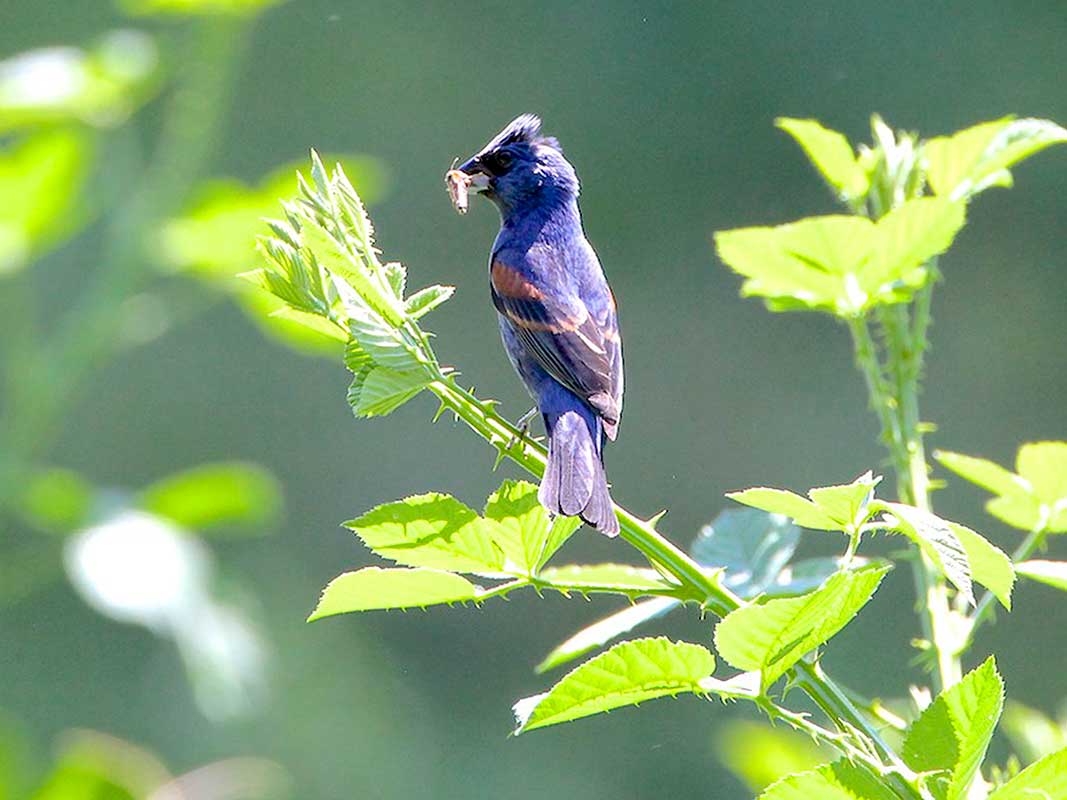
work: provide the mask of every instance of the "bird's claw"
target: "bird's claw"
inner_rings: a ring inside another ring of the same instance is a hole
[[[528,438],[529,426],[531,421],[538,411],[537,407],[535,406],[522,416],[516,423],[519,432],[510,439],[504,449],[508,451],[522,440]]]

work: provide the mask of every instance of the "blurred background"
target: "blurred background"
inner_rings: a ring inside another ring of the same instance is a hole
[[[240,289],[232,275],[258,266],[252,240],[311,146],[342,159],[370,205],[385,258],[406,263],[411,284],[456,284],[458,295],[431,318],[438,355],[515,418],[529,405],[500,348],[484,272],[497,214],[480,200],[463,219],[450,208],[441,175],[521,111],[539,112],[581,174],[583,219],[619,299],[627,365],[627,421],[608,458],[616,499],[640,515],[670,509],[662,528],[683,546],[726,505],[723,492],[761,483],[800,490],[886,469],[846,333],[821,315],[770,315],[713,256],[712,231],[835,211],[832,198],[795,144],[773,126],[775,116],[814,117],[861,143],[875,111],[893,126],[935,136],[1011,113],[1067,121],[1062,52],[1067,23],[1061,3],[827,3],[801,8],[778,3],[352,3],[341,0],[126,0],[120,3],[5,0],[0,36],[0,798],[446,797],[751,797],[761,776],[727,769],[745,735],[760,736],[739,710],[692,700],[661,702],[510,740],[511,703],[550,684],[531,667],[575,629],[618,607],[610,601],[524,596],[483,607],[343,617],[305,625],[320,590],[333,576],[371,560],[342,522],[383,501],[437,489],[477,507],[514,467],[492,472],[493,452],[420,398],[384,421],[355,421],[345,403],[347,375],[334,350],[262,321],[265,301]],[[1020,442],[1067,436],[1064,225],[1067,152],[1056,148],[1015,169],[1016,188],[983,193],[941,270],[923,416],[939,425],[930,444],[1010,463]],[[1009,621],[984,630],[975,657],[995,650],[1011,697],[1052,714],[1067,695],[1060,664],[1067,658],[1067,603],[1053,590],[1025,584]],[[906,696],[916,628],[910,575],[899,570],[826,656],[827,667],[861,693]],[[980,491],[955,480],[934,498],[939,511],[1011,549],[1018,534],[982,513]],[[578,535],[562,555],[577,560],[629,559],[621,543]],[[654,628],[707,643],[711,624],[677,613]],[[817,554],[824,543],[809,536],[800,551]],[[789,757],[811,757],[794,741]]]

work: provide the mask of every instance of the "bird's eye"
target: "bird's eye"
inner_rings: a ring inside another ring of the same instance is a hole
[[[489,165],[492,171],[498,175],[504,173],[512,166],[514,159],[511,153],[504,151],[500,151],[493,154]]]

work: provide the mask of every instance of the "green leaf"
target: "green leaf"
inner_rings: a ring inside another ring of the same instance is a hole
[[[1009,168],[1032,155],[1054,144],[1067,142],[1067,130],[1047,120],[1005,118],[997,121],[984,123],[961,131],[949,137],[938,137],[925,143],[924,148],[928,163],[927,174],[935,193],[959,197],[969,197],[992,185],[1010,186],[1012,181]]]
[[[528,482],[507,480],[488,499],[484,515],[486,519],[494,521],[497,527],[494,539],[507,558],[511,560],[519,571],[529,573],[537,569],[552,523],[548,513],[538,500],[538,487]]]
[[[715,748],[720,761],[744,782],[752,793],[758,792],[787,775],[812,769],[825,761],[825,755],[819,747],[803,734],[782,726],[774,727],[766,723],[747,720],[729,720],[719,725],[715,740]]]
[[[1046,560],[1029,560],[1015,565],[1015,570],[1018,575],[1037,581],[1067,592],[1067,562]]]
[[[799,526],[810,529],[832,531],[839,530],[837,523],[826,514],[813,502],[790,491],[763,487],[758,487],[736,492],[726,493],[727,497],[740,503],[774,514],[778,514],[792,519]]]
[[[397,300],[403,300],[406,286],[406,268],[401,264],[397,262],[389,262],[383,266],[383,270],[390,288]]]
[[[894,800],[896,795],[860,768],[843,760],[816,769],[788,776],[773,784],[760,796],[758,800]]]
[[[537,578],[551,588],[565,591],[589,592],[593,591],[623,594],[634,597],[649,594],[677,591],[678,585],[666,581],[656,570],[633,567],[628,565],[607,563],[590,565],[568,565],[555,568],[545,568]]]
[[[542,673],[575,659],[632,630],[639,625],[665,614],[681,603],[669,597],[656,597],[635,603],[620,610],[582,629],[555,648],[536,667],[537,673]]]
[[[959,683],[941,693],[911,726],[906,735],[902,755],[909,767],[919,772],[945,772],[944,776],[936,779],[935,792],[940,800],[960,800],[966,796],[968,787],[979,769],[1000,716],[1003,704],[1003,683],[997,672],[994,659],[990,657],[983,665],[965,676]]]
[[[413,319],[419,319],[451,298],[455,291],[455,286],[432,285],[416,292],[407,298],[405,302],[405,310]]]
[[[876,306],[908,300],[930,278],[925,262],[947,249],[964,222],[964,203],[937,198],[919,198],[906,201],[876,222],[856,216],[813,217],[773,228],[750,228],[716,233],[715,239],[720,259],[746,279],[742,287],[742,295],[765,297],[771,310],[821,310],[846,318],[856,317]]]
[[[859,529],[869,516],[868,505],[873,496],[875,487],[881,479],[868,472],[849,484],[811,489],[808,493],[810,500],[784,490],[764,488],[756,488],[727,494],[728,497],[744,504],[772,513],[780,514],[791,518],[802,527],[820,530],[852,532]]]
[[[753,597],[774,583],[790,559],[799,541],[800,530],[784,516],[755,509],[727,509],[720,513],[711,524],[702,528],[690,548],[691,555],[701,566],[723,569],[723,584],[732,591],[747,599]]]
[[[867,173],[858,162],[847,139],[843,134],[823,127],[818,121],[810,119],[796,119],[782,117],[775,121],[776,126],[788,133],[798,142],[815,166],[841,199],[848,201],[865,196],[869,185]]]
[[[88,213],[80,206],[82,190],[87,178],[93,146],[85,135],[74,130],[48,130],[23,138],[12,147],[0,152],[0,275],[16,271],[75,233],[88,219]]]
[[[1057,441],[1026,443],[1020,447],[1016,459],[1016,474],[985,460],[953,453],[940,453],[936,456],[946,466],[967,479],[998,495],[986,504],[987,512],[1013,527],[1030,531],[1041,529],[1051,533],[1067,533],[1067,442]]]
[[[504,572],[505,555],[495,540],[499,523],[485,521],[475,512],[451,496],[431,493],[409,497],[404,500],[378,506],[360,517],[345,523],[345,527],[354,531],[369,548],[379,555],[403,565],[461,572],[495,574]]]
[[[1023,771],[991,794],[987,800],[1067,800],[1067,750],[1061,750],[1038,761]]]
[[[95,127],[112,128],[122,124],[138,107],[151,98],[162,82],[157,79],[158,56],[155,41],[145,33],[124,29],[106,33],[91,49],[85,50],[69,46],[43,48],[22,53],[0,62],[0,134],[15,129],[71,123],[84,123]]]
[[[1013,494],[1030,491],[1030,485],[1012,472],[989,460],[949,451],[935,451],[934,458],[947,468],[967,480],[997,495]]]
[[[715,665],[715,658],[705,647],[659,637],[624,642],[582,664],[559,681],[549,692],[522,700],[515,704],[517,725],[516,734],[593,715],[660,697],[689,693],[704,694],[699,681],[711,676]]]
[[[144,509],[173,521],[185,528],[200,531],[217,526],[241,526],[260,533],[279,516],[282,504],[281,487],[270,473],[257,465],[238,462],[227,462],[199,466],[174,474],[152,484],[141,492],[138,503]]]
[[[188,15],[221,16],[248,16],[256,14],[269,7],[279,4],[287,0],[119,0],[119,4],[126,13],[137,16]]]
[[[790,598],[766,600],[735,610],[718,623],[714,634],[716,649],[731,665],[743,670],[761,670],[763,690],[767,688],[783,675],[807,653],[826,642],[840,631],[872,597],[889,568],[885,566],[868,566],[855,571],[836,573],[814,592]]]
[[[989,589],[1005,609],[1010,611],[1012,590],[1015,580],[1015,570],[1010,559],[1006,554],[975,531],[957,523],[950,522],[949,525],[963,547],[970,567],[973,580]]]
[[[329,616],[360,611],[408,608],[477,600],[483,590],[461,576],[453,573],[423,568],[409,569],[405,568],[385,569],[377,567],[368,567],[354,572],[342,574],[327,585],[318,604],[307,621],[313,621]]]
[[[967,557],[967,552],[950,523],[929,512],[905,504],[879,501],[876,508],[888,512],[891,516],[886,522],[889,529],[898,531],[909,538],[922,550],[938,569],[954,586],[967,603],[974,605],[972,570]]]
[[[1027,481],[1040,501],[1052,507],[1060,503],[1067,505],[1067,442],[1059,441],[1044,441],[1024,444],[1017,453],[1016,470],[1022,478]]]
[[[361,379],[357,375],[357,380],[350,389],[349,400],[356,417],[370,417],[387,415],[411,399],[424,389],[428,383],[427,375],[422,369],[398,371],[382,367],[374,367]]]
[[[545,539],[541,554],[534,566],[534,571],[539,571],[582,525],[582,520],[578,517],[569,517],[560,515],[555,517]]]

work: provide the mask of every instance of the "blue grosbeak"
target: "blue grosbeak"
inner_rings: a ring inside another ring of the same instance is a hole
[[[614,537],[619,531],[604,470],[602,449],[605,439],[616,439],[622,407],[623,364],[615,301],[593,248],[585,238],[578,204],[579,180],[556,139],[540,135],[541,121],[534,115],[523,115],[515,119],[476,154],[448,175],[453,187],[469,188],[493,201],[501,214],[501,227],[492,249],[489,264],[491,297],[499,316],[500,332],[510,360],[533,397],[546,426],[549,442],[548,462],[539,492],[540,501],[551,513],[578,517],[604,534]],[[456,208],[465,211],[465,201]]]

